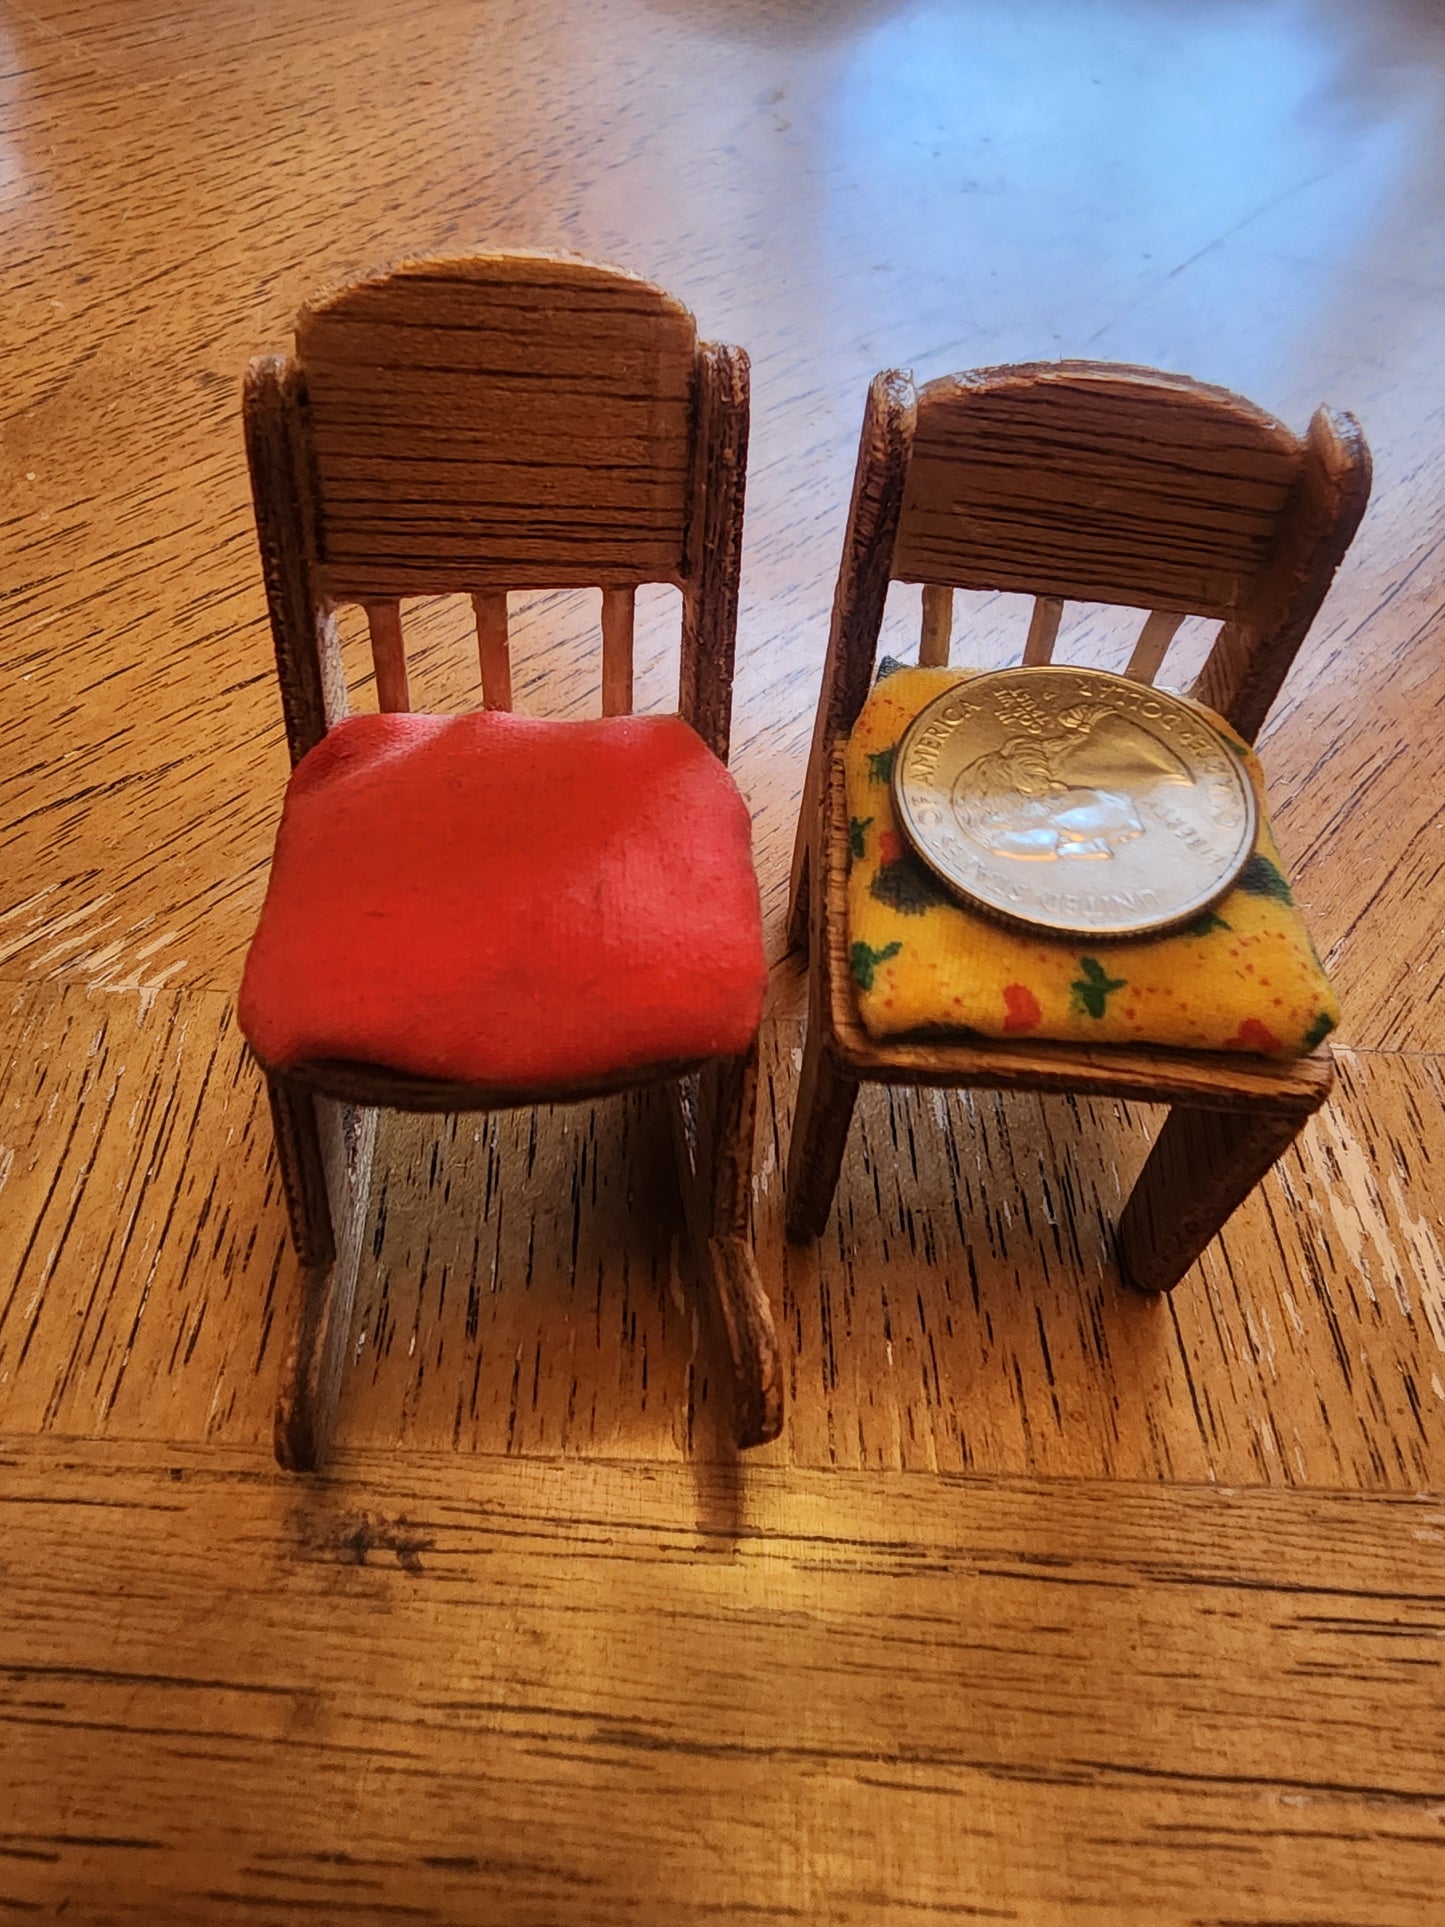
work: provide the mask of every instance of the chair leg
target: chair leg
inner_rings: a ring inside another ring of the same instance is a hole
[[[1171,1111],[1125,1206],[1117,1233],[1118,1260],[1125,1282],[1143,1293],[1171,1291],[1298,1134],[1309,1113],[1256,1110],[1239,1112],[1211,1111],[1178,1104]]]
[[[331,1263],[335,1250],[324,1155],[318,1128],[316,1101],[310,1091],[269,1070],[266,1074],[277,1156],[284,1188],[293,1246],[303,1267],[325,1267]]]
[[[823,1037],[824,1025],[816,1004],[810,1010],[791,1139],[786,1182],[786,1233],[795,1240],[809,1240],[818,1237],[826,1224],[834,1198],[858,1090],[858,1080],[840,1066],[827,1049]]]
[[[777,1438],[782,1428],[783,1406],[781,1365],[771,1306],[757,1269],[752,1230],[759,1045],[756,1037],[747,1053],[705,1067],[700,1086],[704,1110],[711,1112],[712,1226],[708,1244],[708,1269],[728,1340],[737,1390],[736,1419],[739,1446],[744,1448]]]
[[[268,1084],[294,1245],[303,1268],[301,1313],[285,1358],[275,1418],[274,1441],[277,1462],[290,1471],[318,1471],[331,1442],[352,1313],[375,1137],[376,1113],[320,1098],[283,1077],[268,1072]]]
[[[806,958],[810,950],[810,875],[811,861],[806,814],[798,829],[793,862],[786,926],[786,937],[789,950],[796,951]]]
[[[744,1449],[776,1439],[782,1428],[782,1373],[771,1306],[757,1269],[752,1236],[752,1178],[754,1159],[758,1047],[756,1039],[747,1054],[708,1063],[700,1073],[695,1114],[683,1082],[673,1087],[672,1111],[679,1169],[698,1269],[718,1306],[727,1340],[734,1379],[734,1419],[738,1446]]]
[[[710,1287],[721,1313],[734,1375],[734,1420],[737,1445],[741,1450],[764,1444],[780,1436],[783,1416],[782,1372],[771,1306],[761,1280],[751,1239],[728,1237],[709,1240],[705,1261]]]

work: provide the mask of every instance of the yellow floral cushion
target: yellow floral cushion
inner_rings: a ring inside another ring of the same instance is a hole
[[[890,783],[894,753],[905,728],[923,706],[974,671],[886,666],[861,712],[845,752],[851,853],[848,901],[850,962],[860,1016],[871,1035],[883,1037],[939,1027],[990,1038],[1033,1037],[1088,1043],[1142,1043],[1295,1057],[1311,1050],[1337,1025],[1339,1009],[1292,898],[1265,813],[1263,777],[1256,757],[1220,717],[1200,711],[1240,755],[1260,802],[1256,851],[1224,899],[1183,929],[1153,939],[1103,943],[1029,936],[965,909],[910,851],[897,830]]]

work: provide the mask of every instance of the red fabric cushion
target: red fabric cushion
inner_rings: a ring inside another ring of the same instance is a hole
[[[373,1063],[422,1076],[537,1090],[656,1063],[743,1051],[758,1026],[766,974],[747,808],[727,772],[681,719],[632,717],[573,724],[481,712],[455,718],[404,713],[345,719],[296,766],[287,791],[268,893],[239,994],[240,1026],[264,1062],[279,1068],[332,1057]]]

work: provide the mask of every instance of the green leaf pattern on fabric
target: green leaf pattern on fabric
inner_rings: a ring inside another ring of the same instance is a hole
[[[896,750],[896,745],[891,745],[882,751],[869,753],[869,782],[887,785],[891,780]]]
[[[849,829],[849,840],[850,858],[854,861],[862,861],[866,856],[865,833],[875,819],[871,816],[861,819],[856,817],[850,818]]]
[[[880,867],[870,882],[870,893],[875,900],[904,915],[921,915],[936,906],[950,903],[952,899],[924,865],[911,855],[905,855]]]
[[[1315,1049],[1336,1027],[1334,1019],[1328,1012],[1322,1010],[1316,1016],[1306,1031],[1304,1037],[1304,1050],[1309,1051]]]
[[[1102,1020],[1106,1014],[1108,998],[1127,984],[1127,979],[1112,979],[1096,958],[1089,956],[1080,956],[1081,977],[1071,984],[1075,1006],[1096,1020]]]
[[[1266,897],[1284,904],[1292,904],[1293,898],[1288,881],[1268,857],[1256,850],[1247,862],[1238,879],[1236,887],[1252,895]]]
[[[1182,926],[1177,935],[1199,939],[1217,931],[1230,932],[1233,928],[1228,922],[1220,917],[1213,910],[1206,910],[1190,922]]]
[[[901,942],[895,940],[879,949],[873,949],[863,941],[854,942],[850,951],[850,967],[855,982],[863,991],[871,991],[874,985],[877,967],[898,954],[902,948]]]

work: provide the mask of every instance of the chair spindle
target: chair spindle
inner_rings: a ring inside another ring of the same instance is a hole
[[[487,710],[511,711],[512,704],[508,606],[505,589],[473,593],[472,600],[477,632],[484,705]]]
[[[953,615],[953,590],[951,586],[925,584],[922,593],[922,625],[919,654],[919,666],[947,667],[949,660]]]
[[[1168,611],[1154,611],[1146,618],[1125,672],[1130,679],[1151,684],[1161,665],[1170,644],[1184,619],[1183,615]]]
[[[1051,662],[1063,609],[1063,599],[1039,596],[1035,601],[1022,659],[1023,666],[1041,666]]]
[[[377,689],[378,707],[381,712],[407,712],[410,707],[407,669],[399,599],[365,603]]]
[[[602,680],[602,713],[605,717],[631,714],[633,704],[633,668],[635,609],[635,590],[630,587],[605,587],[602,591],[601,625],[603,657]]]

